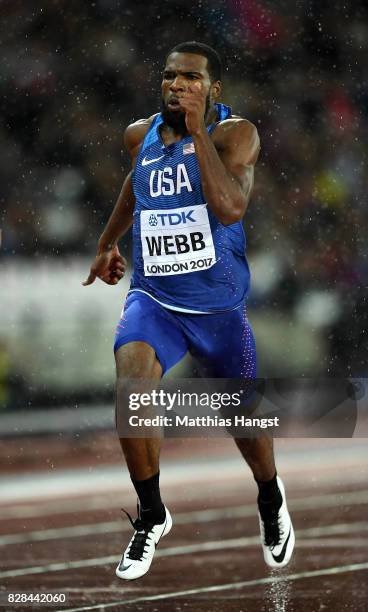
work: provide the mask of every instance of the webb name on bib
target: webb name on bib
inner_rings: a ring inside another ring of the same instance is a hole
[[[194,272],[212,267],[216,262],[216,257],[206,204],[194,206],[183,207],[167,210],[141,211],[141,234],[142,252],[145,276],[161,276]]]

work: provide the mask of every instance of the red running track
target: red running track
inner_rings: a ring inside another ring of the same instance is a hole
[[[6,592],[57,592],[67,594],[66,606],[34,605],[37,610],[72,610],[228,612],[365,612],[368,608],[368,456],[366,440],[278,440],[276,446],[279,473],[284,479],[297,539],[293,560],[285,570],[271,571],[264,564],[260,546],[255,502],[256,488],[250,473],[230,440],[190,440],[170,442],[162,458],[161,476],[163,497],[174,517],[173,531],[161,542],[149,574],[137,581],[123,582],[115,577],[115,566],[131,534],[130,523],[120,515],[122,506],[134,512],[135,500],[114,435],[106,434],[83,442],[70,453],[70,445],[54,440],[28,440],[22,447],[38,449],[37,461],[17,462],[13,441],[1,452],[10,464],[2,473],[2,497],[0,503],[0,581],[3,600]],[[3,610],[31,610],[31,605],[4,605]],[[55,466],[46,461],[49,456],[57,457]]]

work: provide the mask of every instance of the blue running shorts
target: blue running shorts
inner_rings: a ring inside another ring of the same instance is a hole
[[[114,348],[114,353],[123,345],[133,341],[143,341],[153,348],[162,367],[163,374],[181,360],[188,351],[197,359],[206,372],[206,377],[233,378],[256,378],[256,350],[254,337],[247,318],[245,304],[233,310],[219,313],[203,314],[191,314],[168,310],[146,294],[134,291],[128,294],[121,317],[116,329]]]

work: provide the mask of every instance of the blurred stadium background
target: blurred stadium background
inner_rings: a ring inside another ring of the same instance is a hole
[[[114,331],[128,286],[128,279],[112,288],[98,281],[89,289],[81,286],[94,255],[96,243],[118,195],[129,162],[121,152],[123,130],[129,122],[156,112],[160,106],[160,76],[166,52],[177,42],[195,38],[213,45],[222,55],[224,66],[224,101],[257,125],[262,145],[253,198],[245,220],[253,285],[249,300],[249,316],[255,330],[260,358],[260,376],[367,375],[367,179],[368,85],[367,81],[368,11],[365,1],[325,3],[316,1],[218,0],[214,2],[106,0],[54,0],[35,3],[5,0],[0,3],[1,32],[1,95],[0,156],[2,241],[0,255],[1,314],[0,323],[0,403],[2,413],[46,407],[96,405],[113,401],[114,371],[112,344]],[[180,368],[181,375],[193,372],[189,359]],[[121,245],[129,259],[129,237]]]
[[[264,567],[259,549],[254,483],[231,440],[167,440],[163,454],[161,486],[179,527],[162,551],[148,582],[134,584],[132,591],[115,580],[114,567],[129,525],[119,519],[119,508],[134,509],[135,499],[113,426],[114,364],[112,349],[114,331],[129,284],[129,278],[111,288],[98,281],[92,287],[81,287],[95,253],[97,240],[112,209],[129,164],[121,149],[123,132],[128,123],[159,111],[161,70],[167,51],[178,42],[194,39],[212,44],[222,55],[224,67],[224,101],[257,125],[262,145],[252,200],[245,221],[252,278],[249,313],[258,344],[260,376],[284,377],[317,376],[367,376],[367,189],[368,81],[367,77],[368,7],[364,1],[324,3],[317,0],[216,0],[182,1],[83,0],[0,0],[1,59],[0,178],[0,305],[0,547],[0,592],[57,589],[69,593],[71,606],[119,600],[143,602],[164,591],[195,587],[206,594],[184,603],[185,610],[329,611],[366,612],[368,582],[360,572],[367,570],[367,418],[352,440],[276,439],[278,469],[286,481],[298,539],[290,583],[281,584]],[[214,584],[246,579],[242,593],[208,594]],[[183,376],[194,374],[194,364],[187,358],[175,372]],[[120,244],[128,260],[131,246],[129,237]],[[193,552],[199,541],[211,553]],[[171,600],[155,609],[172,610]]]

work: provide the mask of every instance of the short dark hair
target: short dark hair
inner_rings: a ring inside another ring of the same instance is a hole
[[[208,45],[207,44],[194,41],[189,41],[187,42],[180,43],[170,50],[166,57],[175,52],[191,53],[203,56],[207,58],[209,76],[210,74],[211,81],[221,80],[222,76],[222,64],[221,59],[217,51]]]

